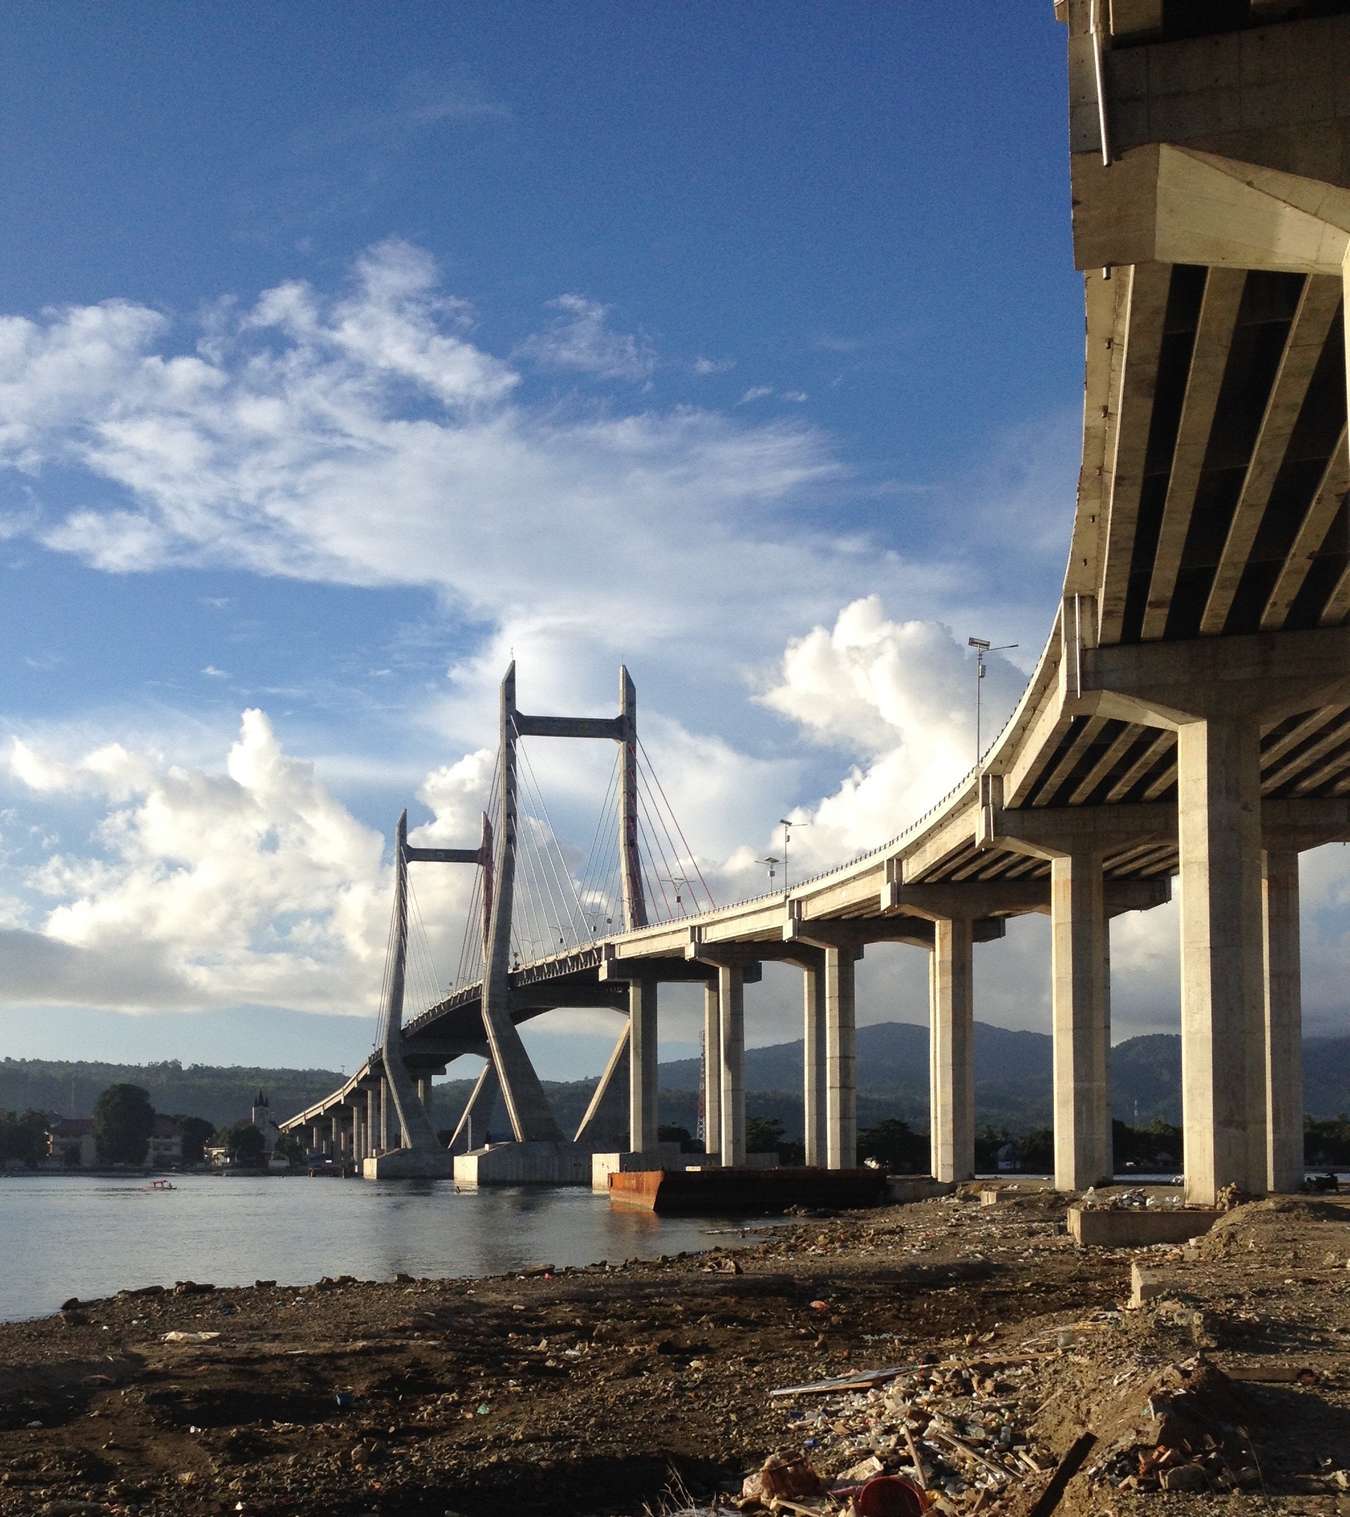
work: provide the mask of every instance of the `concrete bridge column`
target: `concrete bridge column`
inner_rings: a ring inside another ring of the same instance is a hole
[[[309,1126],[310,1149],[315,1152],[321,1152],[323,1144],[321,1125],[316,1121]]]
[[[390,1128],[391,1105],[388,1078],[381,1073],[378,1084],[378,1143],[381,1154],[391,1149]]]
[[[629,983],[629,1141],[632,1152],[648,1153],[656,1149],[658,1124],[658,987],[655,978],[644,976]]]
[[[1054,1149],[1056,1189],[1075,1192],[1110,1179],[1113,1171],[1112,1134],[1108,1073],[1110,1032],[1109,932],[1101,857],[1094,848],[1083,848],[1051,859],[1051,919]]]
[[[855,997],[855,955],[852,947],[827,946],[824,950],[824,984],[826,1095],[826,1164],[829,1169],[852,1168],[856,1163],[857,1132],[856,1113]]]
[[[828,1155],[826,1090],[827,1082],[827,1022],[826,999],[827,978],[823,961],[818,964],[803,963],[804,1066],[804,1117],[805,1163],[809,1166],[824,1166]]]
[[[719,1148],[722,1165],[726,1167],[741,1165],[745,1159],[745,1115],[743,1077],[744,1048],[744,971],[740,965],[719,964],[717,968],[719,1011],[720,1139]]]
[[[378,1117],[377,1112],[378,1098],[376,1085],[372,1083],[365,1088],[366,1111],[366,1141],[368,1154],[373,1154],[378,1151]]]
[[[934,941],[930,956],[930,1138],[932,1174],[939,1181],[961,1181],[974,1176],[973,1020],[973,927],[969,918],[937,918],[934,923]]]
[[[430,1075],[417,1076],[416,1085],[418,1098],[429,1117],[431,1106],[432,1079]]]
[[[1267,1185],[1272,1192],[1297,1191],[1304,1177],[1303,1088],[1301,1033],[1300,895],[1298,853],[1290,849],[1267,849],[1263,856],[1262,898],[1263,902],[1268,1130],[1267,1135]]]
[[[704,990],[703,1057],[704,1116],[703,1138],[706,1157],[718,1157],[721,1146],[721,1062],[720,1058],[721,1028],[719,991],[717,984],[707,984]]]
[[[352,1110],[351,1143],[353,1161],[359,1166],[363,1162],[365,1155],[365,1146],[364,1127],[361,1106],[358,1095],[357,1103]]]
[[[1265,1190],[1267,1171],[1265,977],[1263,957],[1261,800],[1258,725],[1253,718],[1243,716],[1186,722],[1178,730],[1178,825],[1180,860],[1183,1135],[1187,1200],[1212,1205],[1220,1189],[1231,1183],[1252,1194]]]
[[[340,1112],[335,1112],[330,1119],[330,1135],[329,1152],[334,1159],[340,1159],[342,1152],[342,1128]]]

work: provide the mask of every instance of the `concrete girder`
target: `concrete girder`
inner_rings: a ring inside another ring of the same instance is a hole
[[[1201,635],[1221,635],[1247,565],[1248,560],[1333,321],[1342,303],[1341,279],[1311,278],[1306,281],[1247,467],[1240,495],[1233,512],[1198,629]]]
[[[974,838],[978,815],[978,786],[972,783],[967,794],[954,804],[951,810],[941,817],[919,838],[904,848],[902,855],[903,878],[907,881],[916,881],[970,844]]]
[[[832,922],[804,921],[789,922],[783,929],[785,939],[826,948],[852,948],[860,958],[865,945],[886,942],[899,942],[927,948],[933,945],[933,922],[948,913],[932,911],[925,912],[915,905],[911,915],[858,918]],[[975,942],[997,941],[1006,935],[1006,924],[1001,917],[985,916],[962,910],[957,914],[971,919]],[[951,887],[955,891],[966,887]]]
[[[794,915],[811,920],[830,917],[835,914],[871,904],[875,899],[885,872],[884,863],[880,858],[871,868],[853,874],[845,880],[791,898],[790,909]]]
[[[940,917],[969,916],[976,919],[1027,914],[1048,915],[1051,909],[1051,883],[1049,877],[984,880],[952,885],[941,883],[913,886],[891,884],[882,894],[882,908]],[[1106,879],[1106,908],[1109,915],[1152,908],[1170,901],[1170,882],[1166,877],[1157,879]],[[976,941],[982,941],[977,927]]]
[[[705,983],[716,979],[715,961],[700,952],[691,951],[697,946],[687,941],[682,946],[681,957],[665,956],[650,959],[606,960],[598,971],[601,981],[619,984],[633,983],[643,979],[673,983]],[[745,945],[726,943],[711,946],[710,951],[725,953],[728,962],[736,962],[742,969],[746,983],[756,983],[763,977],[758,962],[763,956],[758,950],[761,945]]]
[[[1206,279],[1175,443],[1148,593],[1144,610],[1141,636],[1146,642],[1163,637],[1189,526],[1194,512],[1195,496],[1208,446],[1246,280],[1245,270],[1211,269]]]
[[[1154,142],[1127,150],[1106,169],[1077,154],[1073,162],[1075,262],[1078,268],[1177,263],[1341,276],[1350,240],[1350,189],[1307,177],[1174,144]]]
[[[1153,727],[1175,730],[1205,719],[1227,720],[1241,717],[1270,723],[1313,707],[1350,702],[1350,627],[1328,627],[1303,631],[1200,638],[1185,641],[1110,647],[1077,646],[1060,664],[1065,706],[1076,714],[1103,714]]]
[[[780,925],[785,914],[784,898],[778,897],[758,908],[698,924],[688,930],[700,942],[710,943],[733,942],[774,935]]]

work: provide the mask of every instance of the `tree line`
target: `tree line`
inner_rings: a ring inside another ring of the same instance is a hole
[[[164,1115],[174,1124],[181,1141],[181,1163],[188,1168],[205,1163],[207,1147],[223,1147],[237,1167],[256,1167],[263,1162],[267,1147],[265,1135],[247,1119],[219,1126],[202,1117],[176,1113],[157,1113],[147,1090],[131,1082],[117,1082],[104,1089],[96,1100],[93,1118],[93,1140],[100,1164],[139,1166],[146,1162],[158,1115]],[[48,1156],[53,1120],[47,1113],[31,1109],[23,1111],[0,1111],[0,1165],[16,1162],[33,1168]],[[293,1136],[281,1135],[274,1150],[293,1160],[304,1159],[303,1144]]]

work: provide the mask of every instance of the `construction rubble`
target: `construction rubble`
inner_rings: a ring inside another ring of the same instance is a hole
[[[124,1294],[74,1303],[46,1320],[0,1324],[0,1517],[619,1517],[767,1513],[798,1517],[1194,1517],[1280,1517],[1350,1517],[1350,1198],[1281,1198],[1237,1206],[1179,1245],[1078,1246],[1064,1196],[1003,1183],[995,1205],[981,1205],[979,1187],[942,1200],[794,1220],[743,1238],[721,1227],[705,1253],[471,1280],[396,1279],[150,1292],[133,1280]],[[1174,1210],[1148,1189],[1140,1214]]]

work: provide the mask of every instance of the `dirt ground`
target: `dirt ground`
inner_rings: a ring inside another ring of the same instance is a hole
[[[1258,1202],[1230,1212],[1187,1258],[1180,1249],[1078,1250],[1065,1233],[1062,1198],[1032,1192],[987,1209],[972,1196],[799,1221],[746,1248],[541,1275],[480,1280],[325,1281],[310,1287],[126,1292],[37,1321],[0,1325],[0,1514],[330,1514],[334,1517],[548,1517],[730,1508],[745,1476],[775,1452],[802,1459],[826,1483],[922,1465],[941,1514],[1045,1514],[1047,1499],[1066,1517],[1130,1517],[1138,1511],[1350,1514],[1350,1199]],[[1156,1491],[1158,1425],[1180,1405],[1214,1426],[1186,1432],[1207,1470],[1186,1490]],[[770,1391],[885,1367],[905,1373],[855,1389],[772,1396]],[[1166,1292],[1137,1311],[1126,1310],[1132,1261],[1166,1273]],[[1061,1491],[1051,1489],[1055,1467],[1074,1448],[1082,1464]],[[1209,1365],[1229,1372],[1216,1404],[1205,1399]],[[803,1503],[824,1512],[845,1504],[822,1487]],[[203,1341],[165,1341],[173,1333],[218,1335]]]

